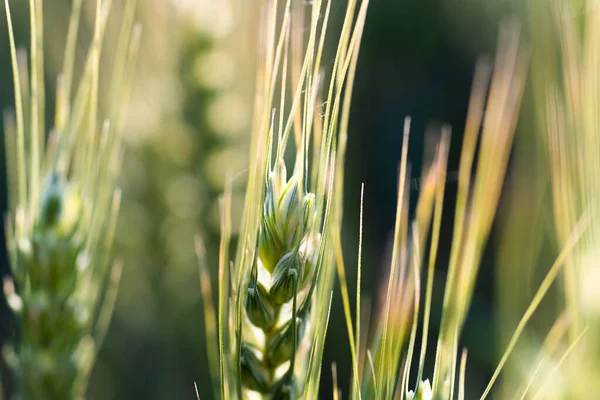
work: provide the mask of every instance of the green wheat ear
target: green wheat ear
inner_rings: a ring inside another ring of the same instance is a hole
[[[323,75],[321,60],[328,27],[331,1],[316,0],[310,4],[288,0],[281,2],[265,2],[262,39],[257,74],[257,88],[251,144],[251,159],[245,205],[235,259],[230,263],[228,258],[231,229],[229,219],[230,192],[226,191],[222,203],[222,235],[219,264],[219,302],[217,307],[219,354],[218,374],[221,382],[220,395],[223,400],[249,398],[278,399],[317,398],[322,356],[335,273],[331,226],[341,221],[342,166],[344,157],[352,84],[368,2],[348,1],[342,31],[335,38],[338,44],[332,70]],[[209,287],[202,285],[208,327],[215,327]],[[202,244],[198,242],[202,279],[208,279]],[[294,162],[286,164],[285,154],[295,154]],[[275,98],[275,88],[280,90],[279,98]]]
[[[71,96],[76,43],[82,0],[74,1],[69,27],[62,74],[58,80],[54,126],[46,141],[42,0],[30,0],[31,49],[30,76],[25,58],[17,55],[8,0],[5,0],[12,60],[16,114],[5,113],[5,136],[8,162],[9,192],[9,213],[6,219],[7,244],[14,280],[5,277],[3,287],[5,297],[18,322],[19,334],[15,346],[5,346],[4,357],[15,375],[19,399],[74,399],[83,397],[88,377],[108,326],[115,302],[121,267],[119,263],[113,264],[110,256],[121,193],[114,188],[121,155],[120,142],[122,111],[132,80],[141,29],[133,25],[135,1],[127,1],[109,92],[100,94],[99,75],[102,42],[112,1],[97,1],[94,37],[88,52],[82,79],[76,88],[74,101]],[[107,116],[99,116],[99,96],[106,96],[109,101]]]

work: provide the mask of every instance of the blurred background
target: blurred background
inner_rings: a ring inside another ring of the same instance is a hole
[[[212,0],[145,0],[139,4],[139,19],[143,24],[142,52],[125,130],[126,154],[121,180],[124,195],[115,254],[125,261],[124,275],[113,320],[91,380],[88,399],[195,399],[193,383],[197,381],[201,399],[211,399],[197,264],[193,248],[194,233],[201,232],[207,243],[209,261],[215,274],[218,237],[218,196],[223,190],[226,170],[236,172],[233,188],[233,227],[238,226],[235,212],[243,201],[244,175],[247,164],[257,26],[253,21],[258,1]],[[365,184],[363,271],[364,294],[375,299],[385,277],[396,202],[397,166],[400,158],[403,120],[409,114],[412,118],[409,156],[416,184],[411,185],[411,198],[416,200],[426,132],[437,132],[441,123],[453,126],[449,172],[456,171],[474,67],[479,55],[493,55],[500,20],[521,13],[510,1],[454,0],[372,0],[360,52],[350,124],[346,180],[344,237],[349,278],[352,283],[357,250],[360,185]],[[493,233],[484,258],[462,344],[469,348],[468,377],[473,394],[482,392],[499,358],[501,339],[496,334],[498,304],[492,302],[496,282],[494,268],[499,227]],[[340,295],[335,293],[322,376],[322,398],[330,398],[331,383],[330,363],[336,361],[342,389],[349,388],[350,357],[341,307]],[[52,92],[60,63],[70,0],[45,1],[48,94]],[[449,178],[434,292],[434,304],[441,304],[451,235],[456,182]],[[13,106],[8,36],[2,7],[0,33],[0,109]],[[28,16],[25,2],[12,1],[17,40],[22,45],[28,44]],[[16,327],[2,299],[0,303],[0,343],[13,340]],[[93,2],[89,1],[79,44],[86,47],[91,33]],[[0,208],[6,210],[4,161],[0,163]],[[331,15],[339,21],[343,16],[345,2],[334,0]],[[4,247],[0,249],[0,275],[10,274]],[[431,337],[435,337],[440,307],[433,308]],[[10,378],[4,365],[0,364],[5,390],[10,391]],[[123,1],[115,1],[114,11],[117,25]],[[323,63],[330,68],[333,51],[328,51]],[[519,131],[528,130],[525,116]],[[527,134],[519,133],[517,140],[527,140]]]

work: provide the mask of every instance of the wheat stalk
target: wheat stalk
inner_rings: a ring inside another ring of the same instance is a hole
[[[13,34],[9,2],[5,0],[12,59],[16,114],[5,113],[5,136],[8,159],[10,212],[6,220],[7,242],[14,279],[5,277],[3,287],[7,302],[17,318],[20,333],[16,346],[5,346],[5,358],[15,375],[19,397],[25,399],[64,399],[81,398],[84,394],[88,377],[108,326],[115,301],[121,269],[120,263],[112,264],[110,254],[121,194],[114,186],[121,154],[119,146],[123,104],[133,77],[135,55],[139,44],[140,29],[132,27],[136,1],[128,2],[120,35],[110,87],[106,117],[100,117],[99,106],[100,87],[99,74],[102,43],[112,1],[97,1],[93,41],[88,51],[82,78],[72,99],[75,51],[82,0],[75,1],[70,20],[62,73],[58,80],[54,126],[46,142],[46,135],[42,0],[30,0],[31,50],[30,76],[25,58],[18,55]]]

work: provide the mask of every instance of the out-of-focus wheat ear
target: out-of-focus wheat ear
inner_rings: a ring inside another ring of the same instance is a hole
[[[482,400],[486,398],[520,337],[523,332],[525,327],[564,265],[587,228],[590,220],[589,215],[582,218],[577,224],[564,247],[556,259],[543,280],[532,300],[518,324],[500,361],[497,366],[495,371],[480,399]]]
[[[206,349],[213,391],[216,399],[219,398],[219,353],[213,344],[218,343],[217,320],[212,292],[212,284],[207,262],[205,245],[201,235],[197,234],[195,238],[195,249],[198,261],[201,293],[204,313],[204,318],[206,341]]]
[[[11,61],[13,77],[16,119],[16,162],[13,169],[16,171],[16,180],[18,188],[17,193],[17,199],[16,204],[21,205],[25,204],[27,200],[27,188],[26,184],[27,170],[27,165],[25,161],[24,114],[24,109],[22,97],[21,78],[21,73],[18,62],[11,13],[8,0],[4,0],[5,5],[10,47]]]

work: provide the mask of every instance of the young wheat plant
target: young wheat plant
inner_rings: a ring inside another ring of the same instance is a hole
[[[332,222],[341,218],[339,197],[352,83],[368,2],[348,1],[342,31],[336,38],[338,44],[332,70],[324,75],[321,62],[329,21],[331,1],[316,0],[307,6],[302,2],[288,0],[284,2],[265,2],[262,36],[260,46],[251,147],[252,152],[245,206],[235,258],[231,264],[228,258],[230,235],[229,208],[230,196],[226,191],[222,202],[223,216],[219,272],[218,335],[220,364],[212,368],[219,371],[221,386],[219,396],[223,399],[257,398],[274,399],[317,398],[321,363],[334,279],[334,261],[331,233]],[[199,240],[198,244],[206,308],[212,309],[202,244]],[[286,153],[296,153],[292,168],[285,161]],[[216,326],[211,312],[207,312],[206,326]],[[328,90],[323,98],[321,91],[323,86]],[[273,95],[278,87],[280,96]],[[293,134],[293,146],[289,141]]]
[[[43,1],[30,0],[31,54],[29,67],[23,50],[17,50],[13,33],[9,2],[5,0],[13,72],[16,114],[5,113],[5,134],[9,188],[9,213],[6,219],[7,244],[13,277],[4,279],[4,295],[18,322],[18,335],[15,345],[4,347],[5,360],[14,374],[18,397],[25,400],[44,399],[78,399],[83,397],[90,372],[108,326],[115,303],[121,268],[118,263],[112,263],[111,250],[120,198],[115,182],[121,156],[119,144],[124,102],[133,78],[135,55],[139,44],[140,29],[134,25],[135,0],[127,2],[108,92],[104,95],[99,79],[101,50],[112,0],[97,0],[93,40],[87,54],[81,80],[72,99],[75,53],[82,0],[74,1],[69,25],[62,74],[58,77],[54,125],[47,137],[46,132],[43,38]],[[108,98],[106,116],[101,115],[99,101],[100,96]]]

